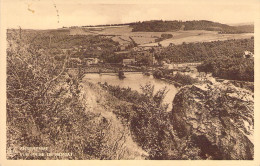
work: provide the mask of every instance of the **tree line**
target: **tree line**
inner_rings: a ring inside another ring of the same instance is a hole
[[[223,57],[217,57],[215,58],[210,58],[204,61],[201,65],[197,67],[199,72],[208,72],[212,73],[213,76],[225,79],[234,80],[244,81],[248,81],[253,82],[254,80],[254,60],[252,59],[239,58]]]
[[[195,62],[200,62],[213,57],[233,57],[242,58],[244,54],[244,51],[248,50],[246,51],[254,52],[254,38],[250,38],[252,39],[246,39],[219,41],[206,42],[198,43],[187,43],[189,44],[184,43],[180,45],[175,45],[173,44],[170,46],[158,51],[155,51],[155,58],[159,61],[166,59],[168,59],[172,62],[176,63]]]
[[[145,32],[165,32],[169,31],[186,30],[203,30],[214,31],[218,31],[221,33],[253,33],[254,31],[254,27],[253,25],[245,26],[230,26],[225,24],[221,24],[221,23],[204,20],[183,21],[178,21],[176,20],[172,21],[155,20],[151,21],[147,21],[139,22],[129,25],[134,28],[131,30],[134,32],[140,32],[138,31]]]

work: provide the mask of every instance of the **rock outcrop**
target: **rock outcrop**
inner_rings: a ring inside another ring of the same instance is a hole
[[[200,148],[201,152],[201,157],[205,159],[243,160],[248,160],[253,159],[254,151],[253,137],[254,121],[254,96],[252,92],[247,90],[236,87],[230,84],[229,85],[221,83],[216,83],[214,84],[209,84],[185,86],[177,93],[173,102],[172,119],[172,123],[180,138],[190,138],[194,145]]]

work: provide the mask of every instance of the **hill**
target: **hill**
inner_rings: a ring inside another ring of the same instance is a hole
[[[134,32],[164,32],[168,31],[187,30],[200,30],[217,31],[220,33],[250,33],[254,32],[254,27],[251,25],[236,26],[232,26],[215,22],[204,20],[184,21],[186,22],[180,21],[168,21],[158,20],[155,20],[151,21],[147,21],[139,22],[129,25],[134,28],[131,30]]]
[[[186,43],[179,45],[174,45],[167,47],[166,47],[161,50],[157,52],[155,50],[155,58],[160,61],[166,58],[173,62],[177,63],[194,62],[198,62],[203,61],[209,58],[217,57],[224,58],[222,57],[238,58],[242,58],[243,55],[245,50],[247,50],[254,53],[254,38],[249,39],[232,40],[220,41],[205,42],[199,43],[190,43],[186,44]]]

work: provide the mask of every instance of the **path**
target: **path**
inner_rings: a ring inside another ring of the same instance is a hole
[[[86,110],[94,113],[99,114],[108,121],[107,133],[106,137],[107,141],[106,140],[107,152],[105,153],[111,154],[111,159],[145,159],[145,157],[148,154],[140,148],[132,139],[129,129],[121,123],[121,122],[112,111],[111,105],[114,104],[106,98],[113,97],[106,92],[97,85],[95,85],[83,80],[82,96],[85,101],[86,105]]]

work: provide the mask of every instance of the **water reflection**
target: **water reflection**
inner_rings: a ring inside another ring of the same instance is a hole
[[[140,86],[142,85],[143,86],[149,83],[150,83],[155,86],[154,87],[155,91],[159,91],[157,90],[164,88],[166,85],[166,87],[168,91],[164,100],[164,103],[168,103],[169,105],[168,110],[169,112],[172,108],[172,102],[176,93],[177,93],[177,90],[175,86],[164,81],[153,78],[153,76],[146,76],[141,73],[128,73],[126,72],[125,74],[126,78],[122,80],[119,79],[117,75],[112,73],[110,74],[101,74],[103,75],[97,74],[87,74],[85,75],[85,79],[89,80],[91,82],[96,83],[100,82],[103,83],[107,82],[109,85],[113,85],[117,86],[117,85],[121,87],[128,88],[128,87],[132,89],[132,90],[136,90],[139,92],[141,92]]]

